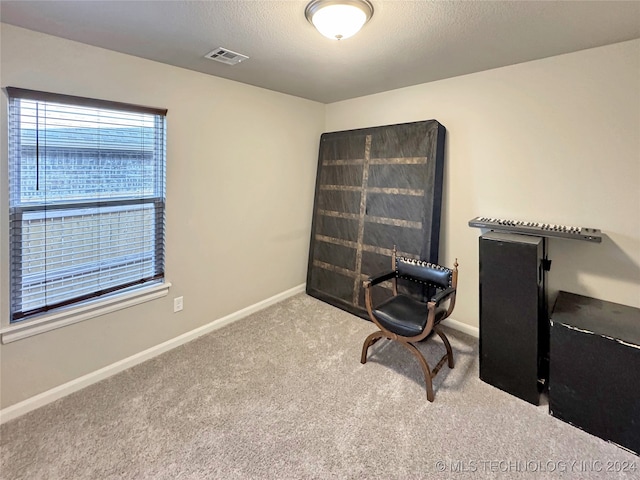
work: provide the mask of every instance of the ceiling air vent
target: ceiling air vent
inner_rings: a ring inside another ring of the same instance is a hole
[[[232,51],[225,48],[219,47],[206,54],[205,57],[206,58],[229,65],[234,65],[239,63],[244,60],[248,59],[250,57]]]

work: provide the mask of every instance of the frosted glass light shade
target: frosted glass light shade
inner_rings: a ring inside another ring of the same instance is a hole
[[[373,13],[373,7],[367,0],[316,0],[307,5],[305,12],[306,17],[316,28],[321,34],[328,38],[336,40],[348,38],[356,34],[371,17]]]

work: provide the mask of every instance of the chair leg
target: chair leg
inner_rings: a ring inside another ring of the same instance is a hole
[[[432,376],[431,371],[426,361],[422,355],[419,351],[413,344],[406,342],[397,342],[404,346],[416,357],[419,362],[422,369],[424,375],[427,397],[429,402],[434,402],[434,396],[432,384]]]
[[[368,348],[376,342],[385,336],[382,331],[378,331],[371,334],[366,338],[362,348],[361,361],[362,365],[366,363]]]
[[[434,330],[439,336],[442,340],[445,346],[447,353],[448,360],[448,364],[449,368],[453,369],[454,367],[454,362],[452,349],[450,343],[448,339],[445,335],[438,327],[434,327]]]

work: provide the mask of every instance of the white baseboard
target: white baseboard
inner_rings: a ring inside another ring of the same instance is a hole
[[[117,362],[53,388],[15,404],[0,410],[0,425],[36,409],[134,366],[222,327],[279,302],[289,297],[305,291],[305,283],[288,290],[207,324]]]
[[[442,321],[442,325],[449,327],[467,334],[479,339],[479,328],[463,323],[451,318],[449,318]]]

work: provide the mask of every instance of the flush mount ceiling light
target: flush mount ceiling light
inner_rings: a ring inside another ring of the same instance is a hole
[[[313,24],[320,33],[328,38],[336,40],[348,38],[356,34],[362,27],[373,15],[373,5],[367,0],[313,0],[307,6],[305,10],[305,15],[309,22]]]

